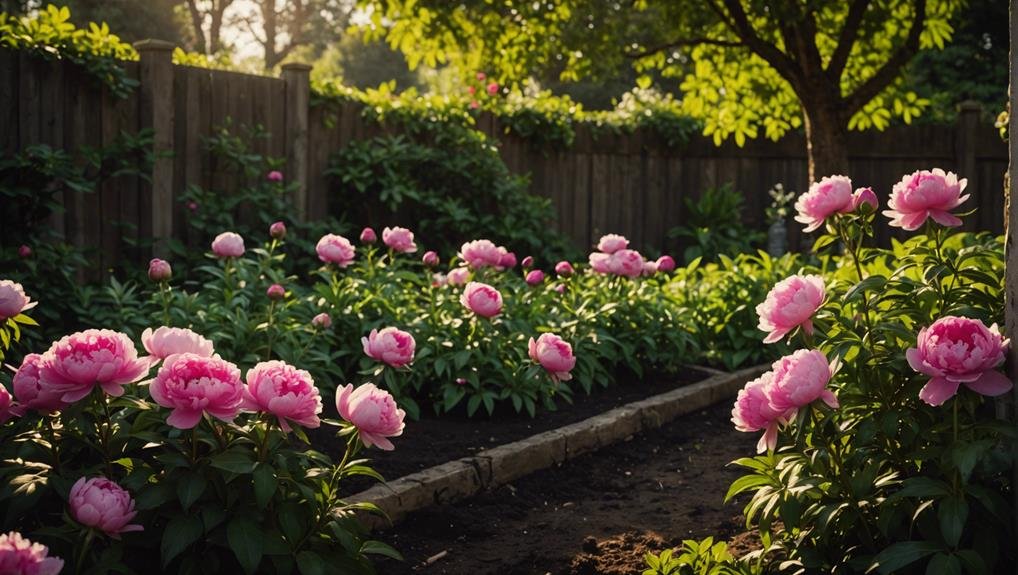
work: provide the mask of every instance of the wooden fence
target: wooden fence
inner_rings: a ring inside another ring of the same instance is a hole
[[[204,145],[204,140],[229,120],[234,126],[262,124],[272,137],[250,143],[256,152],[286,158],[285,178],[297,183],[294,201],[298,218],[314,218],[329,213],[330,183],[323,173],[331,155],[353,141],[380,135],[384,129],[361,117],[359,105],[346,105],[326,123],[324,110],[309,105],[309,66],[285,64],[280,79],[172,65],[170,44],[156,41],[139,42],[140,62],[126,64],[127,75],[140,85],[127,99],[119,99],[71,63],[40,61],[12,51],[0,50],[0,150],[8,155],[38,142],[65,149],[108,144],[120,131],[154,130],[157,154],[151,183],[123,179],[105,184],[93,198],[69,193],[62,199],[66,210],[51,221],[54,228],[78,245],[100,248],[103,267],[115,266],[120,258],[148,256],[129,247],[152,238],[158,254],[162,238],[186,238],[186,210],[179,198],[190,184],[230,190],[231,179]],[[549,152],[507,133],[496,117],[482,114],[477,127],[500,141],[501,154],[511,171],[530,174],[532,192],[551,198],[557,213],[556,227],[585,249],[604,233],[622,233],[642,249],[677,248],[666,240],[668,231],[685,220],[683,200],[730,181],[746,198],[743,220],[762,229],[768,189],[777,182],[799,192],[808,188],[804,137],[792,134],[779,141],[750,141],[742,149],[729,142],[719,147],[699,136],[684,147],[670,148],[649,133],[594,137],[586,127],[578,127],[574,146]],[[857,185],[872,185],[883,202],[901,174],[938,165],[967,177],[973,198],[965,205],[980,211],[965,220],[968,228],[1001,232],[1003,216],[1002,181],[1007,165],[1007,148],[976,106],[963,106],[957,124],[896,127],[883,132],[852,133],[849,138],[851,174]],[[792,247],[800,245],[799,224],[788,223]],[[877,234],[886,239],[890,231],[881,223]]]

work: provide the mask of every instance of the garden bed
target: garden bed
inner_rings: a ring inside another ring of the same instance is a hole
[[[636,435],[632,439],[539,472],[457,504],[433,506],[409,515],[398,527],[376,536],[400,549],[406,562],[386,561],[378,565],[379,573],[491,574],[640,574],[644,568],[643,555],[648,551],[658,551],[677,545],[681,539],[711,535],[726,537],[743,531],[742,501],[722,505],[722,495],[740,472],[723,464],[753,451],[756,437],[735,431],[730,421],[731,405],[726,401],[656,429]],[[743,547],[752,543],[742,538]]]
[[[364,455],[371,458],[372,466],[387,479],[392,480],[439,464],[473,455],[480,451],[522,439],[583,420],[623,405],[676,389],[707,378],[712,373],[702,368],[689,367],[676,374],[665,375],[655,374],[641,379],[634,375],[619,378],[620,384],[607,388],[597,388],[589,396],[578,390],[571,404],[560,401],[557,411],[540,410],[533,418],[525,413],[519,414],[506,410],[497,411],[492,418],[477,417],[469,418],[462,412],[454,412],[437,417],[427,411],[419,421],[407,420],[403,434],[394,440],[395,451],[372,450]],[[328,428],[309,435],[313,445],[331,456],[341,456],[346,443],[333,437],[334,431]],[[374,485],[374,480],[354,478],[343,485],[344,492],[353,493]]]

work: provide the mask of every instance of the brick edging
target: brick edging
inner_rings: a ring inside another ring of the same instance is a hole
[[[507,483],[531,473],[553,466],[580,455],[612,444],[642,431],[657,428],[681,416],[734,396],[746,381],[766,371],[769,365],[760,365],[729,373],[700,369],[715,374],[702,381],[642,400],[621,406],[579,422],[537,434],[524,439],[481,451],[472,456],[444,463],[370,488],[345,499],[346,503],[374,503],[389,516],[389,521],[376,515],[362,514],[359,519],[367,528],[379,528],[397,522],[410,513],[433,504],[450,503]]]

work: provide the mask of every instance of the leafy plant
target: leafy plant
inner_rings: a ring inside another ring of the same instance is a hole
[[[747,228],[741,221],[741,210],[744,197],[728,183],[718,188],[707,188],[699,198],[684,198],[685,212],[685,223],[670,230],[669,237],[686,239],[688,243],[683,252],[683,257],[687,263],[699,258],[705,261],[714,261],[721,255],[733,256],[742,253],[751,252],[762,239],[762,235]]]

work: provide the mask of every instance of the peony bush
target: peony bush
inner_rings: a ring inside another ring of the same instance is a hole
[[[789,350],[768,371],[740,391],[731,415],[737,430],[759,434],[758,455],[733,462],[749,472],[732,484],[725,499],[749,493],[745,511],[747,527],[759,530],[762,547],[736,560],[721,541],[686,541],[678,551],[648,557],[648,574],[711,573],[996,573],[1015,565],[1011,472],[1016,434],[1013,425],[995,417],[994,399],[1012,390],[1013,382],[1000,371],[1009,343],[995,325],[1003,319],[1003,239],[955,231],[964,214],[953,213],[964,201],[965,180],[937,168],[908,175],[893,187],[885,214],[893,225],[918,233],[886,250],[866,246],[878,208],[876,195],[871,188],[852,189],[852,181],[842,175],[822,179],[797,201],[800,222],[823,231],[814,246],[818,265],[801,267],[773,287],[756,309],[762,341]]]

